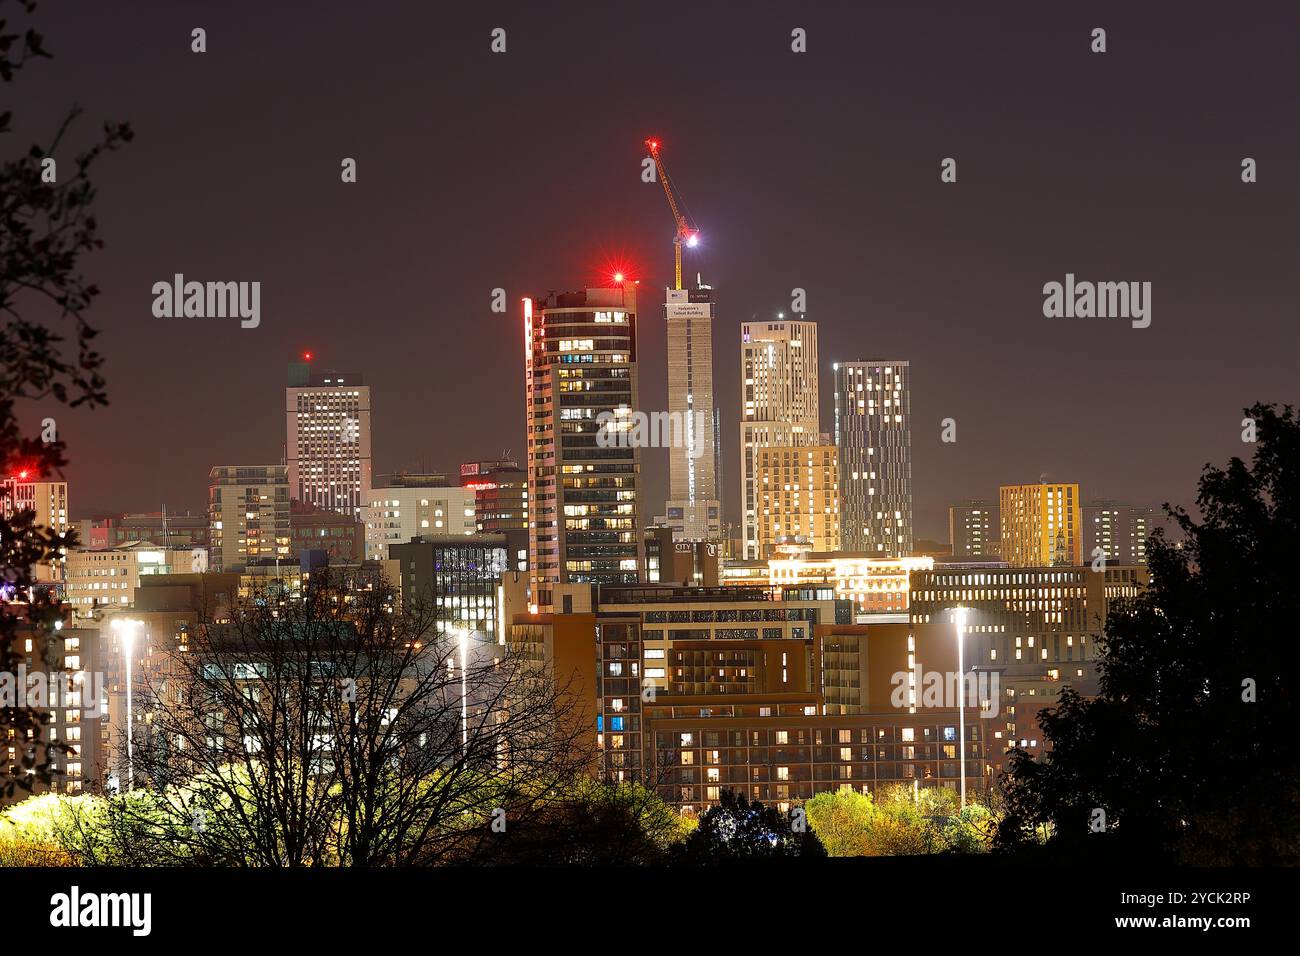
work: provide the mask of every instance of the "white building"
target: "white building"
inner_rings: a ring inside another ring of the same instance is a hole
[[[78,617],[88,617],[98,610],[133,606],[141,578],[152,574],[195,573],[205,572],[208,567],[207,547],[163,548],[148,542],[135,542],[117,548],[72,550],[67,560],[66,600]]]
[[[313,373],[308,362],[290,364],[286,397],[286,441],[285,452],[291,498],[320,507],[360,518],[362,509],[370,499],[372,481],[370,392],[360,375],[330,371]]]
[[[475,489],[471,487],[401,485],[372,489],[368,504],[363,509],[366,539],[366,555],[369,560],[384,560],[388,558],[388,546],[395,543],[405,543],[421,535],[470,535],[476,533]]]

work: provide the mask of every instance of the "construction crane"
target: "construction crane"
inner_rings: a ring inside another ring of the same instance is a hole
[[[675,290],[682,290],[682,243],[691,248],[697,247],[699,240],[699,230],[692,225],[676,192],[661,158],[660,142],[656,139],[649,139],[645,141],[654,160],[658,176],[667,198],[675,221],[676,231],[674,238],[675,270]]]

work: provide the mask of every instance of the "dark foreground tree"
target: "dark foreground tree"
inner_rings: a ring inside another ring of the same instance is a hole
[[[1039,723],[1052,749],[1036,761],[1025,752],[1015,752],[1004,788],[1007,804],[998,843],[1014,848],[1045,840],[1064,853],[1151,853],[1194,864],[1300,864],[1300,751],[1293,736],[1300,721],[1300,658],[1294,653],[1300,596],[1293,567],[1300,525],[1300,424],[1292,407],[1257,405],[1245,411],[1257,430],[1251,464],[1234,457],[1224,469],[1207,466],[1198,485],[1199,522],[1182,509],[1168,509],[1186,539],[1180,547],[1157,535],[1149,544],[1150,586],[1137,598],[1113,609],[1100,650],[1101,695],[1089,700],[1069,692]]]
[[[744,795],[731,790],[722,790],[719,803],[703,814],[696,829],[674,850],[674,862],[699,865],[783,858],[821,858],[828,854],[801,814],[786,813],[774,806],[748,801]]]
[[[472,861],[500,827],[549,813],[592,759],[581,743],[592,735],[577,716],[576,699],[507,646],[477,642],[435,629],[433,607],[409,603],[398,610],[392,589],[380,581],[362,590],[315,571],[299,600],[264,594],[233,610],[227,619],[206,622],[141,677],[144,718],[136,723],[134,790],[108,801],[108,820],[119,860],[141,863],[209,863],[238,866],[400,866]]]
[[[95,193],[88,174],[97,157],[132,138],[127,125],[106,124],[100,141],[74,157],[65,156],[67,134],[80,111],[73,107],[46,143],[33,146],[0,164],[0,312],[4,317],[4,340],[0,355],[0,480],[25,473],[32,481],[50,477],[66,464],[64,444],[57,439],[57,422],[37,419],[30,403],[50,399],[69,407],[93,407],[106,403],[100,357],[91,345],[96,334],[85,315],[98,290],[78,271],[83,256],[102,245],[91,208]],[[0,669],[13,674],[21,656],[17,643],[22,629],[35,627],[47,652],[53,649],[54,623],[64,617],[64,608],[50,590],[35,587],[31,567],[56,560],[75,541],[35,522],[32,510],[18,510],[11,501],[0,499]],[[0,764],[0,793],[9,796],[38,782],[49,783],[54,761],[69,750],[65,744],[42,742],[42,717],[32,707],[0,705],[0,736],[35,739],[16,765]],[[36,5],[32,0],[0,0],[0,88],[9,91],[18,73],[33,60],[49,58],[42,36],[27,23]],[[12,112],[0,108],[0,143],[9,141]],[[52,182],[46,158],[56,161]],[[55,330],[61,322],[68,334]]]

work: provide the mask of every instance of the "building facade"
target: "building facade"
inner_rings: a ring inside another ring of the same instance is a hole
[[[1148,545],[1152,532],[1163,525],[1155,509],[1112,500],[1093,500],[1084,505],[1082,512],[1084,533],[1083,554],[1090,561],[1102,555],[1107,561],[1120,564],[1146,566]]]
[[[495,644],[500,634],[500,585],[502,576],[509,570],[517,570],[519,551],[526,551],[526,531],[517,531],[463,536],[430,536],[391,546],[390,552],[399,570],[401,595],[404,606],[429,608],[436,633],[447,634],[463,630],[477,634],[480,640]]]
[[[996,559],[1000,553],[999,538],[999,528],[996,508],[992,502],[985,500],[971,500],[949,507],[949,535],[951,560],[958,562],[973,560]]]
[[[165,548],[143,541],[137,541],[117,548],[91,549],[84,548],[74,549],[68,556],[65,598],[77,618],[93,617],[107,609],[133,607],[142,578],[152,575],[180,573],[201,573],[207,570],[209,554],[207,547]]]
[[[26,471],[20,471],[0,481],[0,514],[9,519],[21,511],[33,511],[36,526],[49,529],[61,535],[66,535],[72,527],[68,502],[68,487],[65,481],[37,480]],[[39,562],[28,570],[37,583],[58,583],[64,580],[66,558],[45,562]]]
[[[999,510],[1000,544],[1002,559],[1013,567],[1075,566],[1082,563],[1083,526],[1078,484],[1040,482],[1036,484],[1006,485],[1000,487]]]
[[[1117,600],[1136,597],[1149,580],[1145,568],[1109,566],[1099,572],[1087,565],[1068,567],[943,567],[912,574],[910,615],[913,626],[942,625],[953,631],[953,608],[966,608],[965,664],[969,669],[998,673],[1001,691],[992,736],[1004,749],[1016,743],[1032,751],[1041,746],[1037,715],[1042,709],[1054,705],[1064,687],[1071,686],[1085,695],[1098,692],[1096,659],[1107,616]],[[1006,769],[1000,757],[996,769]]]
[[[317,507],[295,499],[290,502],[291,555],[295,557],[304,556],[312,552],[330,564],[358,564],[365,560],[365,526],[361,521],[350,515]]]
[[[819,417],[817,324],[801,319],[780,319],[776,321],[743,323],[741,329],[741,360],[740,469],[742,504],[742,543],[744,559],[755,560],[763,558],[760,531],[762,515],[762,492],[757,471],[760,448],[813,446],[820,442]]]
[[[285,465],[264,465],[260,466],[217,466],[211,469],[209,480],[209,568],[216,572],[238,572],[251,563],[289,561],[291,553],[290,486]]]
[[[910,440],[910,365],[908,361],[882,359],[835,363],[835,442],[839,450],[842,549],[877,557],[900,557],[910,555],[913,549],[911,445]]]
[[[290,364],[285,395],[286,435],[286,458],[291,497],[317,507],[361,517],[361,511],[370,498],[372,482],[370,390],[359,375],[332,371],[315,372],[308,361]]]
[[[463,463],[460,470],[461,486],[474,492],[477,530],[481,533],[493,533],[528,529],[528,490],[527,473],[512,459],[504,458],[495,460]]]
[[[759,497],[758,533],[761,558],[765,559],[808,552],[833,552],[841,549],[840,482],[838,454],[835,446],[817,444],[798,447],[779,446],[761,447],[756,452],[756,472]]]
[[[669,414],[680,423],[683,440],[669,449],[669,499],[665,505],[665,515],[655,523],[669,526],[684,541],[718,541],[721,536],[721,504],[719,490],[719,448],[717,432],[718,419],[713,387],[712,330],[714,315],[713,291],[708,286],[694,289],[667,289],[665,308]]]
[[[476,490],[470,487],[452,485],[444,474],[394,476],[385,487],[372,489],[370,500],[363,512],[366,540],[366,556],[372,560],[388,559],[390,545],[407,542],[421,535],[471,535],[477,533]]]
[[[628,584],[641,580],[645,568],[639,447],[633,442],[612,440],[640,407],[637,371],[635,286],[609,287],[524,299],[524,320],[529,522],[529,566],[535,604],[549,608],[558,585],[573,582]]]

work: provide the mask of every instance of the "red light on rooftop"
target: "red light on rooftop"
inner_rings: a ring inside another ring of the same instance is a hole
[[[311,362],[313,357],[311,352],[304,352],[303,357],[304,361]]]
[[[620,284],[624,282],[624,274],[621,272],[616,272],[613,276],[614,282]]]
[[[18,478],[21,480],[25,480],[29,477],[29,473],[27,470],[23,470],[18,473]]]

